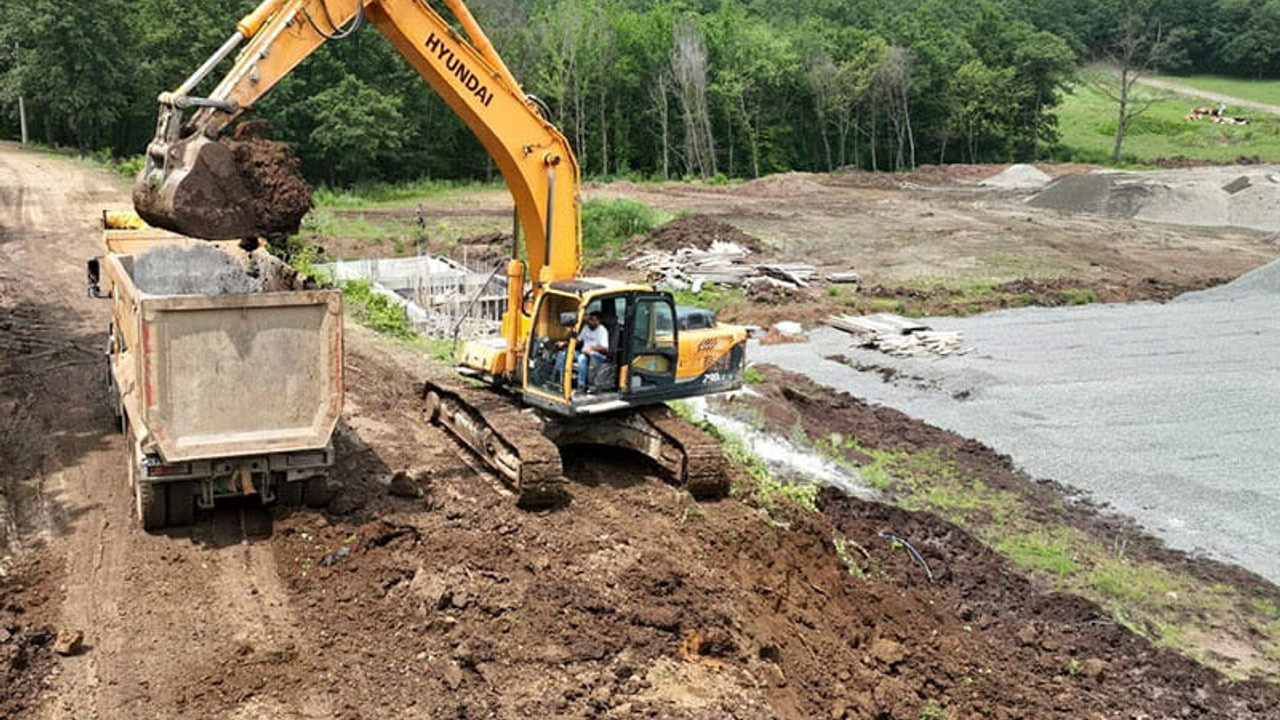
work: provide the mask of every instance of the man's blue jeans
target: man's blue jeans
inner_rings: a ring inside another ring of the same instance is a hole
[[[606,360],[605,356],[599,353],[591,352],[575,352],[575,366],[577,374],[577,389],[586,391],[591,363]],[[562,378],[565,368],[566,352],[562,351],[557,355],[556,368],[556,378]]]

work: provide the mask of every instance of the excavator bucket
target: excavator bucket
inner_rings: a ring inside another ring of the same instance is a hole
[[[146,163],[138,176],[133,195],[136,211],[148,223],[190,236],[208,239],[256,238],[288,235],[297,232],[303,217],[311,207],[312,188],[298,173],[298,162],[286,144],[266,139],[265,123],[243,123],[232,138],[211,139],[200,131],[183,138],[170,139],[161,131],[148,147]]]
[[[157,147],[155,142],[148,149],[149,157],[136,181],[133,197],[136,211],[150,225],[164,228],[190,236],[211,239],[223,239],[257,237],[257,221],[232,151],[220,142],[199,134]],[[162,161],[155,163],[153,153],[161,155]]]

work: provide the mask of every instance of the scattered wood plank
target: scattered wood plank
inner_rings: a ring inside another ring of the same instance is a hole
[[[962,344],[961,333],[953,331],[933,331],[929,327],[907,318],[885,313],[864,316],[834,315],[826,319],[826,324],[851,334],[857,346],[874,349],[893,355],[906,356],[929,354],[940,355],[961,354],[968,351]]]

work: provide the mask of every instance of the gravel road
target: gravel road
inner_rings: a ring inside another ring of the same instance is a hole
[[[1184,296],[1169,304],[1100,305],[1057,309],[1019,309],[966,318],[934,318],[923,321],[938,330],[960,330],[972,352],[959,356],[899,359],[874,351],[850,349],[849,335],[826,327],[813,332],[809,344],[752,347],[750,359],[804,373],[818,382],[903,411],[931,423],[981,441],[1009,455],[1028,473],[1074,486],[1135,519],[1176,547],[1236,563],[1280,583],[1280,358],[1280,265],[1277,261],[1226,286]],[[823,357],[846,354],[852,362],[897,370],[892,382]]]

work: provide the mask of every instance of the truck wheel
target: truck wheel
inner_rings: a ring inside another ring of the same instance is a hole
[[[194,519],[195,500],[194,491],[196,484],[192,482],[174,482],[165,485],[167,516],[167,524],[174,526],[183,526],[190,525]]]
[[[135,486],[135,495],[137,503],[137,513],[143,528],[148,531],[159,529],[165,525],[167,488],[164,484],[158,483],[137,482]]]
[[[279,504],[283,507],[297,507],[303,505],[307,481],[302,480],[291,482],[286,481],[284,473],[278,473],[276,480],[276,497]]]
[[[305,504],[311,508],[323,508],[329,504],[331,498],[327,477],[315,477],[306,481],[305,494]]]

